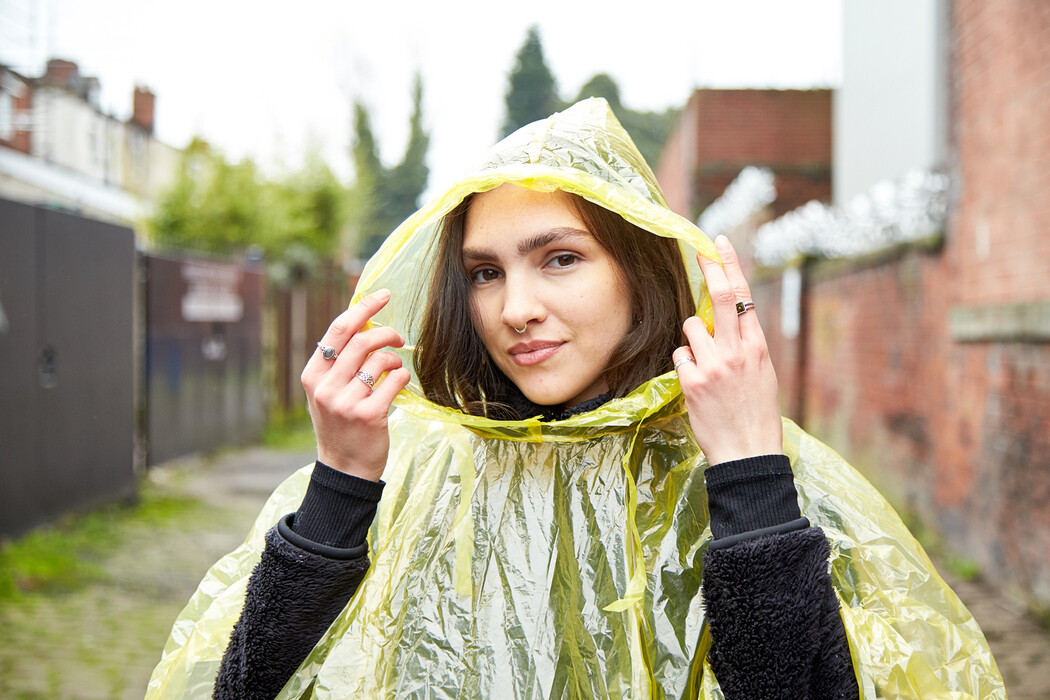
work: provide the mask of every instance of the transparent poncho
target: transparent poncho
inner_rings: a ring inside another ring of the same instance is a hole
[[[390,420],[391,448],[384,478],[388,484],[368,536],[371,567],[356,593],[277,697],[284,698],[408,697],[429,698],[722,698],[706,656],[710,642],[701,595],[703,556],[711,540],[704,477],[706,462],[691,432],[679,384],[672,371],[599,408],[561,421],[495,421],[440,407],[424,399],[415,378],[395,401]],[[1001,678],[981,630],[884,498],[836,453],[785,419],[785,449],[792,463],[802,514],[826,533],[831,549],[830,569],[863,698],[1006,698]],[[365,267],[354,299],[386,287],[393,299],[372,323],[395,327],[408,341],[402,352],[407,368],[430,281],[440,220],[469,194],[510,182],[534,189],[570,191],[617,212],[646,231],[679,240],[697,292],[699,313],[710,326],[710,308],[693,255],[718,256],[701,230],[668,209],[654,176],[603,100],[590,99],[514,133],[493,148],[479,167],[402,223]],[[267,530],[300,505],[313,465],[292,474],[269,498],[244,544],[212,567],[178,618],[148,688],[147,697],[208,697]]]

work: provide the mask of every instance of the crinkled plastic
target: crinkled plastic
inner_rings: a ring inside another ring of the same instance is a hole
[[[710,642],[701,601],[702,557],[711,540],[703,475],[707,464],[692,435],[674,372],[651,380],[626,397],[561,422],[497,421],[464,415],[424,400],[415,381],[394,403],[385,494],[369,535],[372,566],[356,594],[278,697],[722,698],[718,683],[705,659]],[[794,469],[803,514],[824,530],[831,544],[830,568],[863,698],[1005,698],[1001,677],[980,629],[885,500],[863,477],[827,447],[785,420],[785,445]],[[431,272],[437,222],[468,194],[511,181],[536,189],[562,188],[600,203],[655,234],[677,238],[689,248],[714,257],[712,244],[696,227],[667,209],[654,177],[603,100],[591,99],[519,131],[496,146],[480,168],[404,222],[367,266],[355,297],[387,286],[394,298],[374,322],[396,327],[411,343]],[[208,697],[232,627],[239,616],[248,576],[260,556],[266,531],[301,502],[310,474],[307,466],[280,486],[265,505],[244,545],[214,565],[178,618],[146,697]],[[699,284],[700,305],[710,311]]]

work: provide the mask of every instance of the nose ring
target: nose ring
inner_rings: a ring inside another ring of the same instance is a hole
[[[526,331],[527,327],[527,321],[524,327],[523,325],[523,328],[519,329],[515,327],[512,325],[513,330],[518,334],[522,334]]]

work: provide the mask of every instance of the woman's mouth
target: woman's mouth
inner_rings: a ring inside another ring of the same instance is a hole
[[[528,343],[520,343],[513,346],[508,350],[512,360],[520,366],[528,366],[537,364],[547,359],[556,353],[564,343],[557,341],[533,341]]]

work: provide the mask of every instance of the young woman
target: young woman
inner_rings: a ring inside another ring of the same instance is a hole
[[[365,270],[356,302],[330,326],[302,374],[319,447],[318,461],[277,490],[244,546],[214,568],[176,626],[150,690],[178,694],[227,697],[585,697],[853,697],[877,688],[921,692],[940,687],[992,697],[1002,689],[980,632],[906,538],[904,529],[858,475],[779,417],[776,380],[738,257],[724,238],[713,248],[693,226],[668,211],[647,167],[601,101],[591,100],[507,138],[482,167],[401,226]],[[679,242],[695,246],[706,289],[697,312]],[[948,637],[974,655],[964,674],[928,641]],[[884,569],[886,550],[866,544],[871,531],[885,532],[906,557]],[[922,573],[923,598],[900,584],[900,574]],[[925,645],[906,651],[898,640],[919,629]],[[913,655],[929,670],[914,677]]]

